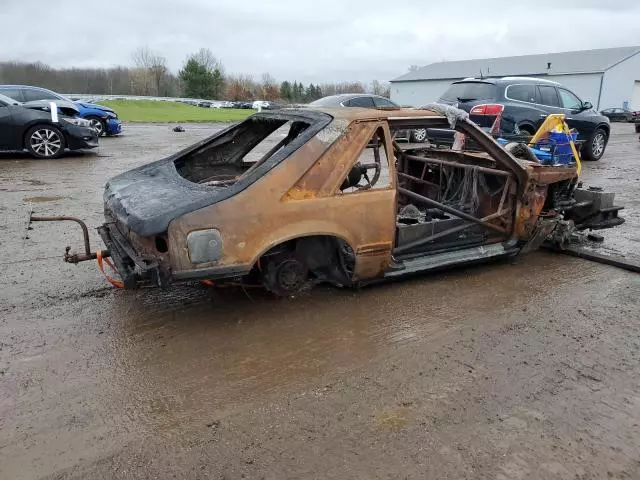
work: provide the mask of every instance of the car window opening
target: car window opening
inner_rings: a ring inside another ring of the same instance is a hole
[[[418,148],[395,144],[395,154],[397,161],[398,195],[396,226],[396,247],[393,254],[398,258],[406,258],[427,253],[436,253],[448,248],[461,248],[504,241],[510,233],[513,219],[512,214],[516,181],[508,172],[499,166],[487,151],[471,138],[467,138],[461,151],[426,144]]]
[[[389,171],[389,162],[386,147],[385,136],[382,128],[378,128],[369,140],[359,156],[356,162],[344,180],[339,189],[340,193],[351,193],[373,189],[385,189],[390,188],[391,182]]]
[[[216,138],[201,148],[183,157],[177,159],[174,163],[179,174],[184,178],[196,183],[212,186],[229,186],[258,168],[275,155],[287,147],[311,125],[301,121],[293,121],[280,118],[260,117],[253,117],[231,129],[225,134]]]

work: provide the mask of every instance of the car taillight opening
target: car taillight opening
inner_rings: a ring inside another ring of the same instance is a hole
[[[479,115],[496,116],[501,114],[504,110],[504,105],[498,104],[480,104],[482,105],[477,105],[473,107],[470,111],[470,115]]]

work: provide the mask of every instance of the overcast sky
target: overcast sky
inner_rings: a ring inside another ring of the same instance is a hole
[[[621,46],[640,45],[640,0],[538,0],[523,2],[512,0],[450,0],[446,1],[416,0],[206,0],[0,0],[0,60],[41,61],[56,67],[106,67],[131,64],[131,53],[136,47],[146,45],[164,55],[173,71],[177,71],[188,53],[208,46],[221,61],[228,72],[258,75],[268,71],[279,80],[289,79],[310,82],[377,79],[386,81],[405,73],[412,64],[423,65],[437,61]]]

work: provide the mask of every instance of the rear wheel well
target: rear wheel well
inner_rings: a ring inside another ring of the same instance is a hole
[[[344,239],[330,235],[313,235],[309,236],[298,237],[285,241],[270,248],[262,254],[256,262],[257,270],[264,271],[266,263],[276,258],[281,258],[287,255],[298,259],[303,262],[309,270],[311,276],[321,282],[324,281],[340,285],[350,284],[355,266],[355,257],[354,250]]]
[[[529,134],[531,135],[535,135],[536,131],[536,128],[532,125],[528,123],[524,123],[518,126],[518,127],[522,133],[523,129],[525,131]]]

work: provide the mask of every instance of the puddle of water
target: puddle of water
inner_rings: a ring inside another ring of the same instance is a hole
[[[114,403],[122,402],[124,423],[157,433],[168,434],[193,423],[193,417],[206,417],[215,412],[260,400],[272,393],[302,388],[327,373],[353,369],[409,343],[434,342],[458,328],[461,323],[492,321],[510,313],[522,315],[522,307],[538,296],[546,303],[554,301],[554,292],[573,282],[596,275],[599,267],[564,257],[541,254],[520,265],[495,264],[358,290],[318,289],[311,294],[292,300],[276,300],[267,295],[253,294],[251,301],[241,292],[210,293],[193,287],[177,289],[171,294],[146,291],[115,297],[109,317],[119,325],[110,350],[113,357],[104,381],[113,387]],[[571,276],[567,276],[567,268],[574,268]],[[479,298],[478,290],[486,292]],[[576,267],[582,272],[576,276]]]
[[[53,202],[61,200],[70,198],[71,197],[61,196],[38,196],[34,197],[25,197],[23,200],[24,203],[40,203]]]

